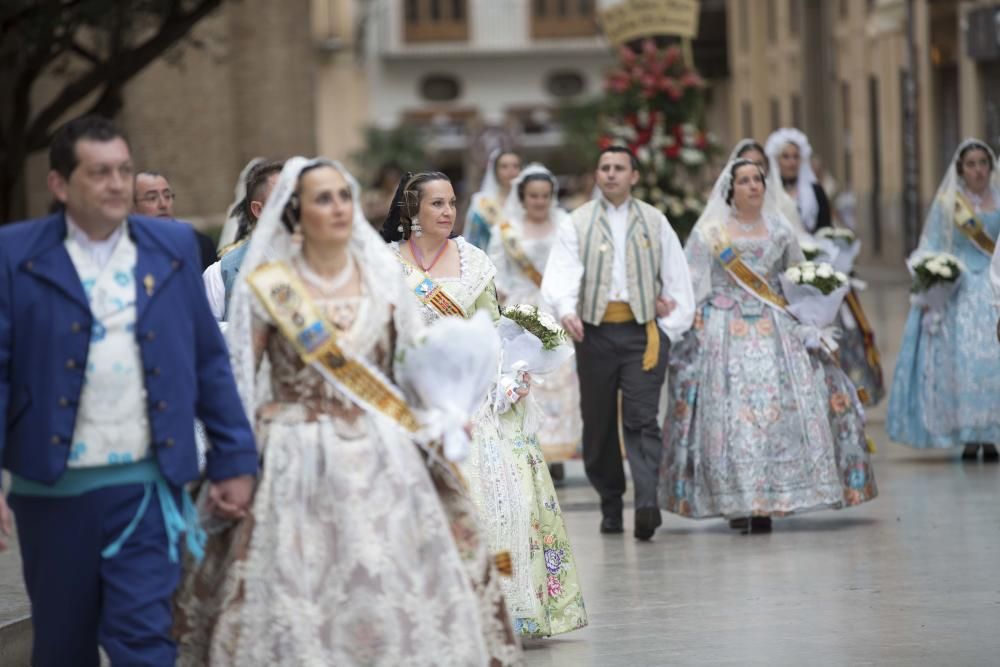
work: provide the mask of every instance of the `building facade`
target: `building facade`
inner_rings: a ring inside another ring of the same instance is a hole
[[[173,51],[148,67],[128,83],[123,94],[124,106],[116,119],[128,134],[136,169],[165,173],[176,192],[175,214],[206,229],[221,225],[233,196],[235,181],[245,163],[257,156],[280,158],[297,154],[314,155],[317,149],[317,45],[311,36],[312,9],[310,0],[241,0],[224,6],[196,26],[190,39],[177,45]],[[27,177],[30,215],[40,215],[48,208],[49,198],[45,183],[48,162],[44,151],[30,158]],[[56,79],[40,82],[37,94],[43,97],[56,91],[60,82]],[[85,108],[67,109],[66,119],[83,112]]]
[[[424,133],[435,166],[459,177],[473,190],[490,149],[500,145],[516,146],[528,159],[542,159],[558,170],[560,153],[562,139],[556,124],[556,111],[560,102],[600,93],[604,71],[613,61],[613,54],[598,31],[593,0],[447,0],[373,0],[367,3],[365,26],[365,67],[369,90],[370,123],[384,129],[402,125]]]
[[[805,130],[825,166],[842,188],[854,194],[857,225],[865,241],[865,253],[894,260],[904,257],[915,243],[927,207],[956,146],[964,136],[978,136],[996,147],[1000,144],[1000,46],[1000,2],[991,0],[727,0],[729,55],[732,75],[729,120],[733,133],[763,139],[776,127],[791,125]],[[911,53],[915,62],[912,114],[906,105]],[[907,200],[908,184],[913,182],[915,199]]]

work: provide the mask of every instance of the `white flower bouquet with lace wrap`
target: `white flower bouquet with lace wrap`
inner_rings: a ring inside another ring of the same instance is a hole
[[[512,403],[517,401],[516,389],[527,386],[523,379],[526,374],[531,376],[536,384],[544,383],[540,377],[557,370],[573,356],[575,350],[568,343],[567,334],[553,317],[530,305],[521,304],[504,308],[497,329],[502,342],[501,387],[507,399]]]
[[[913,255],[907,262],[912,279],[910,302],[924,310],[922,322],[928,333],[937,333],[944,308],[956,290],[965,270],[964,264],[955,256],[944,252],[926,252]]]
[[[819,240],[831,243],[836,249],[835,253],[829,261],[836,270],[849,275],[852,271],[855,262],[861,248],[861,242],[853,231],[845,228],[824,227],[815,234]]]
[[[780,277],[784,295],[788,302],[787,311],[800,322],[798,333],[808,348],[815,349],[824,346],[831,352],[836,351],[838,346],[835,340],[840,333],[832,325],[840,307],[850,287],[849,277],[844,273],[835,270],[830,264],[807,261],[788,268]]]
[[[445,456],[448,460],[458,462],[465,459],[469,450],[469,438],[465,428],[487,398],[496,381],[501,347],[495,328],[489,316],[481,311],[468,321],[458,318],[442,318],[432,324],[419,336],[414,345],[398,352],[395,367],[396,382],[407,395],[418,399],[423,408],[414,410],[425,429],[419,436],[424,439],[442,439]]]

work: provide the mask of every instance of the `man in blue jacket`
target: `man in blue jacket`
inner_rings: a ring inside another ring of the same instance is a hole
[[[55,134],[50,151],[49,189],[64,209],[49,217],[0,228],[0,413],[6,419],[0,433],[0,462],[13,476],[8,502],[0,495],[0,551],[15,516],[34,628],[33,662],[34,666],[99,665],[97,646],[102,645],[114,665],[174,665],[177,650],[170,636],[172,618],[170,600],[180,576],[179,552],[184,545],[198,557],[202,539],[194,509],[183,485],[199,476],[193,421],[202,420],[213,443],[207,454],[210,508],[228,519],[243,517],[250,503],[258,462],[252,431],[237,393],[224,342],[210,312],[202,284],[195,235],[189,226],[128,214],[132,203],[133,169],[127,140],[109,120],[87,116],[68,123]]]

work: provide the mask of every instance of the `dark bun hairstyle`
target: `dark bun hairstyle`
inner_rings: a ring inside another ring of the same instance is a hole
[[[517,185],[517,196],[519,201],[523,204],[524,200],[526,186],[532,182],[545,182],[550,184],[552,188],[552,194],[555,194],[556,188],[556,183],[553,176],[543,173],[532,173],[525,176]]]
[[[730,180],[727,191],[725,194],[725,201],[727,205],[731,205],[734,194],[735,180],[737,170],[745,166],[752,166],[757,170],[761,177],[763,186],[765,190],[767,186],[766,181],[766,175],[757,163],[745,158],[740,158],[733,161],[730,171]]]
[[[408,172],[403,175],[397,187],[390,206],[389,212],[382,226],[381,232],[383,239],[387,242],[391,242],[409,239],[413,218],[417,216],[419,209],[423,186],[427,183],[439,180],[451,182],[447,175],[441,172],[433,171],[416,173]]]
[[[283,210],[281,218],[282,222],[289,233],[293,234],[300,220],[301,212],[301,201],[299,193],[303,176],[314,169],[325,167],[336,168],[332,162],[324,161],[320,161],[308,166],[299,173],[295,191],[289,198]]]
[[[959,176],[962,176],[962,162],[969,151],[974,150],[980,150],[984,152],[988,160],[990,172],[994,171],[995,165],[991,151],[985,143],[975,139],[961,150],[956,161],[956,169]]]
[[[498,177],[497,170],[499,166],[500,161],[504,156],[511,155],[515,156],[518,160],[519,165],[523,164],[523,160],[519,154],[512,150],[502,150],[497,156],[493,164],[493,173],[494,177]]]

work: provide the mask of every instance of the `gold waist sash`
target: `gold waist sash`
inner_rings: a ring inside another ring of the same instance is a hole
[[[656,319],[652,319],[645,323],[646,343],[642,361],[642,370],[649,371],[657,366],[660,354],[659,333],[657,329]],[[609,302],[601,323],[613,324],[635,322],[636,318],[629,304],[625,302]]]

